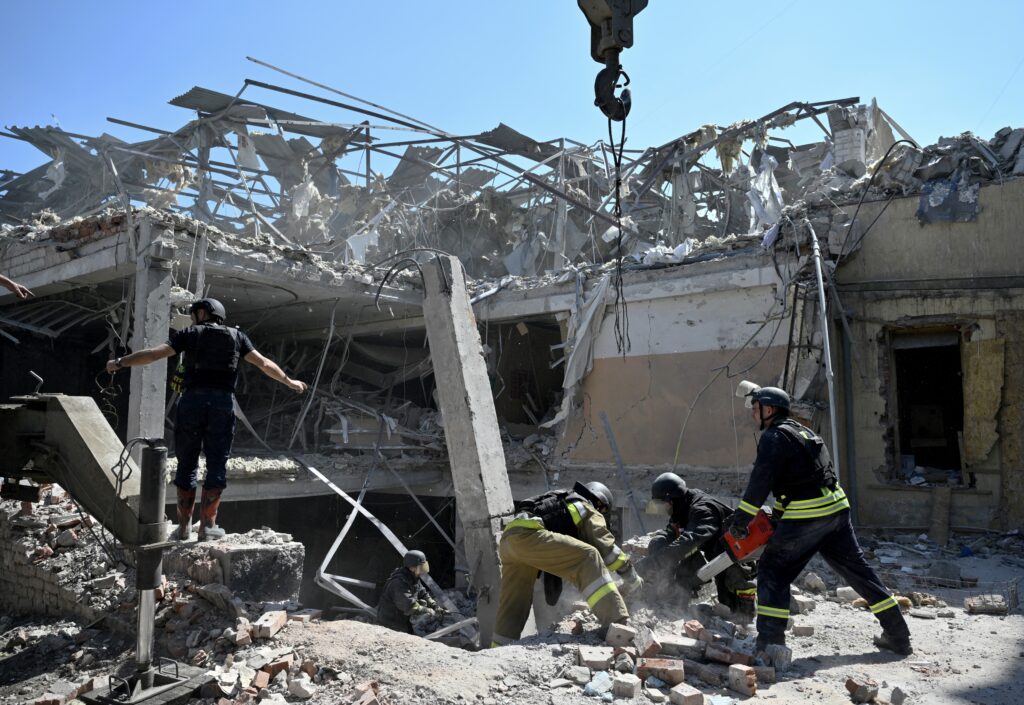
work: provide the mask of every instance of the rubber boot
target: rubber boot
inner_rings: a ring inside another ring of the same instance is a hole
[[[185,490],[177,487],[177,517],[178,527],[175,533],[175,538],[180,541],[186,541],[190,538],[191,534],[192,517],[196,493],[195,489]]]
[[[223,489],[210,489],[204,488],[202,492],[200,514],[199,540],[202,541],[219,539],[224,537],[226,532],[215,524]]]
[[[882,635],[873,638],[874,645],[880,649],[891,651],[897,654],[906,656],[914,653],[910,641],[909,636],[897,636],[883,630]]]

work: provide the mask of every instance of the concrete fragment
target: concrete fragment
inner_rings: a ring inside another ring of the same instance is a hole
[[[946,610],[939,610],[937,613],[937,617],[942,618],[955,618],[956,614],[955,614],[954,610],[948,609]]]
[[[274,610],[264,613],[254,624],[255,634],[256,638],[270,638],[277,634],[287,623],[287,613],[282,610]]]
[[[700,634],[704,631],[704,627],[702,623],[696,620],[690,620],[685,622],[683,626],[685,635],[694,639],[698,639]]]
[[[311,698],[315,694],[317,687],[305,673],[302,673],[290,681],[288,687],[288,692],[292,695],[303,700]]]
[[[790,609],[791,613],[802,614],[807,614],[815,609],[817,604],[815,600],[812,598],[801,595],[795,595],[791,597]]]
[[[909,615],[916,618],[933,620],[937,618],[937,614],[935,611],[923,609],[910,609]]]
[[[695,659],[703,659],[707,645],[707,643],[693,638],[682,636],[660,636],[661,646],[661,653],[665,655]]]
[[[78,545],[78,537],[76,532],[72,529],[66,529],[58,534],[54,540],[56,545],[62,547],[72,547]]]
[[[1002,595],[991,594],[965,598],[964,603],[965,610],[970,614],[980,614],[1003,615],[1008,614],[1008,606],[1005,599]]]
[[[827,587],[823,579],[814,572],[809,572],[804,575],[802,582],[804,588],[814,593],[823,594],[827,592]]]
[[[308,623],[314,620],[318,620],[322,618],[322,610],[308,608],[301,610],[288,613],[288,620],[297,622]]]
[[[253,539],[252,543],[236,544],[215,543],[209,546],[209,555],[218,563],[223,583],[234,592],[242,593],[252,598],[264,601],[288,601],[296,598],[301,585],[305,548],[302,543],[294,541],[275,543],[260,543]]]
[[[584,666],[597,671],[607,670],[611,665],[614,658],[614,650],[610,647],[595,647],[582,645],[578,647],[577,653],[579,665]]]
[[[799,637],[803,637],[812,636],[815,630],[813,625],[797,625],[793,627],[793,636]]]
[[[635,674],[644,679],[652,675],[674,686],[683,681],[685,674],[684,662],[680,660],[649,658],[643,658],[638,660]]]
[[[854,703],[864,703],[872,701],[878,694],[878,684],[874,681],[870,679],[861,677],[849,677],[845,685]]]
[[[625,652],[623,652],[616,655],[613,662],[613,670],[624,673],[632,673],[635,667],[635,660],[631,655]]]
[[[637,634],[637,630],[627,625],[613,623],[609,625],[606,637],[606,643],[614,647],[624,647],[630,645]]]
[[[669,696],[656,689],[646,689],[644,692],[649,700],[653,703],[664,703],[669,700]]]
[[[628,698],[634,698],[640,695],[642,682],[640,678],[633,674],[629,673],[622,673],[614,676],[612,692],[615,697]]]
[[[669,693],[669,698],[672,705],[703,705],[704,699],[702,692],[695,688],[685,683],[680,683],[672,688]]]
[[[776,683],[776,672],[774,667],[768,666],[758,666],[752,666],[759,682],[764,683]]]
[[[769,665],[773,666],[778,671],[786,671],[790,666],[792,662],[792,651],[788,647],[778,644],[771,644],[766,647],[765,652]]]
[[[902,689],[898,687],[894,687],[890,696],[889,700],[892,705],[902,705],[906,701],[907,695]]]
[[[576,684],[582,686],[589,682],[592,676],[590,668],[582,665],[572,666],[565,671],[564,676]]]
[[[728,676],[728,684],[729,688],[744,695],[751,696],[756,695],[757,685],[757,681],[756,674],[753,668],[740,664],[734,664],[729,667]]]
[[[859,598],[859,596],[855,590],[852,587],[844,586],[836,589],[836,595],[841,601],[850,603]]]

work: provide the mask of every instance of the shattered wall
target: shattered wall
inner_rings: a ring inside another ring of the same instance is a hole
[[[973,473],[977,486],[954,488],[950,522],[953,526],[990,527],[1019,515],[1010,498],[1001,496],[1020,476],[1019,451],[1015,460],[1002,455],[1016,450],[1010,398],[1020,393],[1013,385],[1015,351],[1024,346],[1021,331],[1005,313],[1024,307],[1024,283],[1017,258],[1005,254],[1019,250],[1019,224],[1024,218],[1024,182],[1019,180],[980,189],[978,220],[968,223],[938,223],[922,226],[915,215],[918,198],[896,199],[865,238],[862,248],[843,263],[836,276],[858,355],[850,360],[852,388],[842,390],[840,410],[852,394],[853,414],[850,425],[856,460],[855,468],[860,522],[867,525],[922,527],[930,524],[931,500],[930,488],[914,488],[895,480],[899,463],[895,455],[895,397],[891,350],[886,347],[892,334],[937,329],[958,331],[965,379],[949,379],[950,384],[963,386],[965,414],[965,446],[968,450],[966,473]],[[869,223],[883,206],[872,203],[861,210]],[[970,361],[981,351],[992,351],[979,366]],[[1005,370],[998,349],[1007,350]]]

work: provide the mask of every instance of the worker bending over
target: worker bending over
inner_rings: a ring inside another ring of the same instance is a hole
[[[667,516],[669,521],[665,528],[657,532],[649,544],[647,557],[638,562],[637,570],[644,578],[649,592],[653,587],[660,591],[668,587],[672,592],[682,588],[684,607],[704,583],[697,575],[697,570],[727,549],[722,538],[731,521],[733,510],[722,502],[698,489],[690,488],[679,475],[670,472],[661,474],[653,483],[647,513]],[[736,613],[753,617],[756,588],[753,579],[757,574],[753,567],[735,563],[715,577],[718,601]]]
[[[519,638],[532,606],[534,584],[540,571],[575,585],[601,623],[603,631],[612,623],[625,623],[629,614],[612,574],[617,573],[623,577],[622,591],[627,595],[641,588],[643,583],[626,554],[619,548],[606,522],[606,515],[614,504],[612,493],[603,483],[591,482],[586,484],[576,483],[572,490],[556,490],[515,503],[516,515],[505,527],[499,545],[499,554],[502,566],[501,590],[492,646],[504,645]]]
[[[812,431],[789,418],[790,399],[786,391],[771,387],[760,387],[744,381],[739,389],[750,388],[745,395],[754,420],[762,431],[751,476],[733,520],[732,533],[746,536],[746,528],[770,493],[775,496],[774,515],[780,520],[759,561],[757,584],[757,652],[772,644],[784,644],[791,597],[790,586],[816,553],[820,553],[827,562],[869,605],[871,611],[882,625],[883,633],[873,641],[877,647],[905,655],[912,654],[909,630],[895,599],[866,561],[851,524],[849,504],[836,476],[830,455],[821,438]]]

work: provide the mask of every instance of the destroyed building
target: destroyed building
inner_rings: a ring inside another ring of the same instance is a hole
[[[840,430],[836,456],[859,526],[1005,528],[1021,525],[1024,287],[1015,256],[1024,209],[1024,129],[1003,129],[988,141],[968,133],[919,146],[875,102],[792,103],[757,119],[700,127],[662,146],[625,152],[617,223],[613,145],[532,139],[503,124],[475,135],[457,135],[323,86],[291,88],[249,79],[234,96],[197,86],[170,102],[194,115],[173,131],[111,118],[126,137],[82,135],[52,127],[10,127],[1,136],[35,145],[49,161],[29,173],[0,176],[0,270],[36,293],[27,303],[0,298],[0,397],[37,391],[92,395],[122,438],[172,436],[168,364],[159,363],[110,376],[101,370],[108,357],[163,342],[195,298],[215,295],[262,349],[311,386],[309,395],[291,398],[257,375],[243,375],[238,393],[239,423],[223,522],[233,532],[268,526],[291,533],[306,546],[304,600],[324,600],[313,576],[344,576],[348,586],[380,585],[391,565],[368,565],[364,556],[394,551],[373,527],[346,525],[349,505],[312,467],[389,527],[435,551],[438,573],[451,583],[473,573],[466,563],[423,318],[421,264],[439,252],[458,255],[466,271],[515,498],[595,478],[616,490],[621,531],[628,536],[650,528],[636,507],[657,474],[672,468],[717,495],[736,498],[748,475],[756,443],[736,387],[743,378],[784,387],[797,401],[797,412],[832,443],[831,424]],[[820,329],[813,239],[823,250],[828,329]],[[785,129],[804,120],[819,126],[821,140],[793,145]],[[830,419],[823,349],[831,341],[835,418]],[[302,113],[272,107],[283,96]]]

